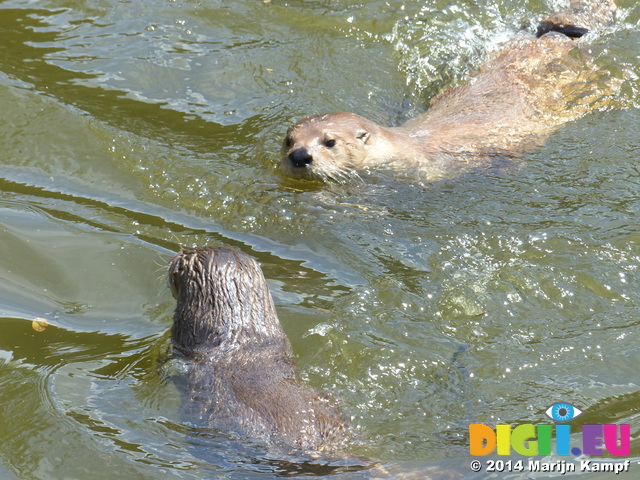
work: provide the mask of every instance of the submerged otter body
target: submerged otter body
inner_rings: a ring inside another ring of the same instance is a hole
[[[397,127],[384,127],[357,115],[343,112],[309,116],[299,121],[288,130],[283,147],[282,168],[292,176],[328,180],[340,180],[355,176],[357,171],[369,167],[416,168],[435,178],[442,176],[455,164],[471,164],[493,157],[512,157],[541,144],[546,137],[561,125],[598,106],[600,99],[613,92],[613,86],[607,81],[608,73],[601,70],[589,56],[576,50],[576,44],[570,37],[582,36],[588,29],[612,22],[616,7],[615,0],[572,0],[568,11],[555,14],[540,25],[539,38],[520,38],[512,40],[489,61],[466,83],[443,93],[434,99],[425,113]]]
[[[188,365],[185,389],[187,397],[187,411],[194,420],[212,429],[234,433],[249,439],[271,445],[284,446],[307,451],[340,450],[347,437],[348,425],[336,405],[324,394],[306,385],[300,378],[290,343],[280,324],[262,271],[253,258],[238,251],[222,247],[199,247],[180,251],[170,262],[169,283],[177,303],[172,331],[174,349],[186,358]]]

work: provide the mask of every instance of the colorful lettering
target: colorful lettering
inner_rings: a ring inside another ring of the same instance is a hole
[[[495,430],[485,424],[470,424],[469,429],[470,452],[471,456],[483,456],[491,454],[495,451],[499,456],[506,456],[511,455],[512,451],[523,456],[552,455],[553,435],[555,431],[555,453],[560,456],[578,455],[599,456],[608,454],[619,457],[630,455],[630,425],[598,424],[588,424],[582,425],[582,451],[579,447],[571,448],[571,424],[561,424],[554,425],[546,424],[521,424],[512,429],[511,425],[505,424],[496,425]]]
[[[469,424],[470,446],[470,454],[473,456],[482,456],[491,454],[494,450],[496,445],[496,436],[494,430],[489,426],[482,424]]]
[[[604,433],[604,441],[605,447],[608,453],[614,456],[628,456],[630,453],[630,425],[624,424],[619,426],[620,430],[620,444],[618,447],[617,425],[603,425]]]
[[[523,424],[514,428],[514,429],[511,435],[511,444],[516,453],[527,456],[534,456],[538,454],[538,443],[536,440],[536,429],[534,425],[530,424]]]

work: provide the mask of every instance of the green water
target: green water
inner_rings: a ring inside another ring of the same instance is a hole
[[[549,423],[544,411],[553,403],[566,400],[586,411],[579,422],[631,424],[633,469],[638,471],[640,422],[640,348],[634,336],[640,331],[640,138],[640,6],[626,0],[616,25],[591,39],[601,64],[626,76],[613,108],[592,113],[560,130],[540,149],[526,156],[520,169],[475,174],[428,184],[372,172],[362,184],[322,186],[285,179],[277,168],[280,141],[292,120],[317,112],[349,110],[391,125],[422,111],[431,95],[463,77],[519,28],[530,27],[561,2],[489,0],[480,2],[313,1],[241,0],[235,2],[78,0],[37,2],[9,0],[0,5],[0,479],[130,479],[273,478],[280,467],[220,438],[190,437],[180,416],[178,391],[161,374],[174,304],[164,277],[169,257],[182,246],[221,244],[238,247],[261,261],[305,380],[338,396],[359,433],[352,452],[416,473],[429,467],[469,474],[468,431],[469,423]],[[51,325],[39,334],[30,325],[35,317],[45,317]]]

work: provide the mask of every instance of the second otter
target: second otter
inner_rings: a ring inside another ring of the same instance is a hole
[[[282,167],[289,175],[324,180],[341,180],[355,176],[358,170],[382,165],[400,169],[415,167],[432,179],[445,175],[454,165],[473,164],[494,156],[511,157],[537,146],[559,126],[598,106],[599,100],[613,92],[613,85],[607,80],[608,73],[600,69],[589,55],[572,55],[576,45],[570,38],[582,35],[588,30],[612,22],[617,7],[615,0],[571,0],[569,11],[553,14],[539,27],[540,38],[522,38],[511,41],[474,75],[469,82],[445,92],[434,99],[425,113],[397,127],[386,128],[352,113],[335,113],[309,116],[299,121],[288,130],[283,147]]]
[[[324,394],[308,386],[300,379],[289,340],[280,325],[270,293],[260,267],[253,258],[238,251],[222,247],[199,247],[178,252],[169,263],[169,284],[177,302],[172,331],[173,347],[187,359],[188,367],[185,389],[188,415],[208,427],[234,433],[270,445],[287,446],[309,452],[339,450],[348,437],[348,425],[335,403]]]

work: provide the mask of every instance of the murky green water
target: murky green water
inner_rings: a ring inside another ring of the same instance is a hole
[[[560,2],[491,0],[480,2],[294,1],[39,1],[0,1],[0,433],[0,478],[55,479],[273,478],[283,465],[220,439],[190,437],[180,420],[178,391],[163,380],[158,364],[166,354],[173,302],[164,278],[167,260],[181,245],[224,244],[240,248],[260,259],[306,380],[339,396],[361,435],[353,452],[419,472],[431,465],[468,474],[468,424],[473,423],[547,423],[545,408],[563,399],[584,409],[583,423],[631,423],[633,460],[640,459],[639,371],[640,281],[640,110],[640,6],[625,0],[618,25],[593,38],[602,63],[628,72],[615,109],[591,114],[561,129],[517,171],[475,174],[427,185],[374,172],[360,185],[319,186],[285,179],[277,169],[280,140],[291,120],[316,112],[350,110],[383,123],[397,123],[421,110],[431,94],[463,77],[520,27],[533,25]],[[50,327],[37,334],[30,323],[36,316],[48,319]]]

